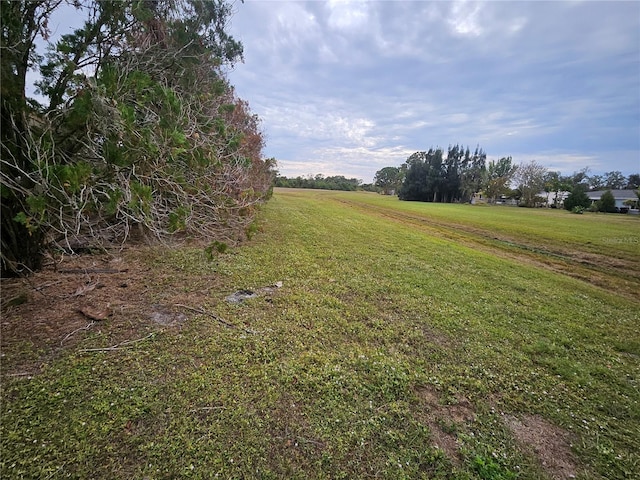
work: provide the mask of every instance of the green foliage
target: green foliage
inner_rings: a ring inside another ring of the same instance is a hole
[[[142,218],[150,214],[153,201],[152,189],[150,185],[145,185],[137,181],[133,181],[129,185],[131,189],[131,198],[127,206],[136,216],[142,214]]]
[[[585,210],[585,209],[583,206],[577,205],[571,209],[571,213],[578,214],[583,214]]]
[[[472,463],[473,469],[482,480],[512,480],[517,478],[517,474],[508,470],[491,458],[487,458],[477,455],[473,458]]]
[[[407,170],[398,195],[401,200],[412,200],[432,202],[444,202],[469,201],[474,194],[480,190],[486,170],[486,153],[478,146],[472,155],[470,150],[459,145],[449,147],[445,160],[442,148],[431,149],[426,152],[416,152],[409,157],[403,167]]]
[[[18,212],[14,218],[14,221],[26,227],[27,231],[32,232],[38,227],[34,225],[33,218],[28,216],[25,212],[21,211],[22,212]]]
[[[86,162],[81,161],[71,165],[63,165],[54,167],[55,176],[59,185],[72,194],[79,193],[82,188],[87,186],[91,179],[92,171],[92,166]]]
[[[623,174],[619,171],[612,171],[604,173],[605,177],[604,185],[606,189],[623,189],[627,184],[627,180]]]
[[[590,207],[592,202],[586,194],[585,187],[581,185],[577,185],[565,200],[564,203],[564,208],[569,211],[573,211],[576,207],[580,207],[584,210]]]
[[[598,205],[598,209],[600,212],[611,213],[616,213],[615,199],[613,195],[610,190],[603,193],[599,201]]]
[[[248,225],[245,230],[245,234],[248,240],[252,239],[259,230],[259,225],[257,221],[254,221]]]
[[[215,240],[205,248],[205,252],[209,260],[213,260],[217,255],[226,253],[229,247],[227,243],[218,241],[219,240]]]
[[[45,215],[47,207],[47,198],[43,195],[31,195],[25,199],[31,213],[41,218]]]
[[[173,233],[182,232],[186,230],[188,217],[190,212],[188,208],[183,206],[179,206],[173,211],[169,215],[169,232]]]
[[[4,85],[17,85],[13,100],[22,104],[15,113],[3,111],[2,152],[16,143],[9,133],[22,141],[7,158],[16,158],[16,165],[3,165],[2,196],[16,196],[11,205],[3,203],[3,232],[14,232],[16,223],[26,228],[21,231],[39,241],[50,227],[80,237],[81,242],[102,242],[106,237],[124,241],[131,223],[142,223],[153,236],[163,238],[180,231],[192,236],[240,238],[259,205],[267,196],[272,182],[272,164],[262,159],[263,139],[259,129],[259,119],[250,112],[249,105],[236,97],[221,66],[242,59],[242,46],[225,31],[233,11],[226,1],[210,2],[188,0],[177,2],[74,2],[87,19],[76,31],[63,35],[39,62],[41,77],[38,87],[49,103],[41,109],[48,115],[29,112],[30,123],[5,129],[5,118],[26,118],[24,76],[5,82],[4,73],[22,71],[17,59],[3,55],[3,110],[7,104]],[[25,55],[33,50],[32,38],[46,31],[47,21],[60,2],[16,2],[15,8],[3,9],[3,24],[16,27],[2,32],[18,36],[12,44],[24,43]],[[5,253],[24,242],[16,237],[2,248],[3,269],[27,260],[5,261]],[[33,13],[32,31],[22,30],[18,20],[27,19]],[[29,253],[44,251],[44,245],[33,245]],[[17,259],[22,254],[17,251],[10,254]],[[32,235],[38,227],[43,235]]]
[[[105,214],[109,216],[115,215],[119,210],[124,196],[124,192],[119,188],[115,188],[109,193],[107,201],[104,204]]]
[[[404,172],[404,170],[398,167],[386,167],[376,172],[374,179],[375,185],[381,189],[384,194],[390,194],[393,190],[395,193],[402,183]]]
[[[333,176],[325,177],[321,174],[314,175],[310,175],[306,178],[299,176],[295,178],[288,178],[284,176],[276,176],[274,185],[277,187],[333,190],[353,191],[357,190],[361,182],[359,179],[353,178],[348,179],[343,176]]]
[[[530,207],[534,207],[542,203],[542,199],[537,195],[545,189],[548,172],[546,168],[534,160],[519,165],[515,175],[515,179],[517,184],[517,188],[520,193],[520,197],[519,206]]]
[[[512,164],[512,157],[503,157],[496,161],[491,160],[488,164],[483,185],[486,196],[493,202],[500,196],[508,193],[509,189],[509,183],[516,172],[517,166]]]

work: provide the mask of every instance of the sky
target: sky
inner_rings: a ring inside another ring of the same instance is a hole
[[[607,1],[533,2],[509,1],[472,2],[458,1],[238,1],[228,29],[244,46],[244,60],[227,73],[239,96],[248,102],[260,119],[266,141],[265,156],[277,158],[279,174],[290,177],[309,174],[340,175],[372,183],[376,171],[388,166],[400,166],[413,152],[453,144],[484,148],[489,160],[511,155],[516,164],[535,160],[551,170],[567,174],[589,167],[591,175],[617,170],[626,175],[640,172],[640,1]]]

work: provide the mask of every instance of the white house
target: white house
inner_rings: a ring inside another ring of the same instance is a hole
[[[567,191],[560,191],[558,192],[541,192],[537,195],[544,199],[543,206],[551,207],[555,205],[560,208],[562,208],[564,201],[571,193]]]

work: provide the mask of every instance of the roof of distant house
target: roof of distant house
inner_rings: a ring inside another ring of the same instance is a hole
[[[620,190],[616,189],[614,190],[610,190],[614,198],[619,200],[634,199],[638,198],[635,190],[630,189],[624,190]],[[599,200],[604,193],[609,190],[599,190],[587,192],[587,196],[592,200]]]

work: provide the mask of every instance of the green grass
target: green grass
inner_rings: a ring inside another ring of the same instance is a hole
[[[596,213],[576,215],[561,209],[526,209],[513,207],[481,205],[475,206],[451,204],[440,204],[413,202],[401,202],[396,197],[376,195],[361,195],[357,197],[344,195],[340,199],[349,202],[363,204],[379,208],[386,208],[427,218],[431,221],[442,222],[464,227],[472,227],[498,235],[506,235],[542,246],[549,245],[558,248],[564,247],[586,249],[599,252],[605,250],[612,256],[631,255],[638,257],[640,246],[640,217],[633,215],[619,215]]]
[[[635,276],[619,277],[615,261],[638,262],[639,250],[601,238],[639,238],[638,219],[609,215],[573,215],[559,211],[407,203],[370,194],[278,190],[265,209],[259,232],[249,244],[211,259],[199,248],[149,252],[148,264],[157,272],[193,272],[193,284],[149,286],[158,299],[167,288],[202,289],[197,279],[215,274],[219,285],[199,307],[241,328],[227,328],[211,316],[195,314],[179,329],[163,329],[130,348],[107,352],[82,352],[89,347],[104,346],[104,333],[89,331],[79,347],[70,348],[31,380],[3,377],[0,478],[423,478],[494,479],[549,478],[533,451],[517,442],[503,420],[509,415],[535,415],[569,432],[577,478],[632,479],[640,469],[640,343],[639,301],[634,297],[564,273],[543,261],[551,252],[597,253],[613,263],[592,272],[637,292]],[[235,306],[224,302],[224,297],[237,289],[265,287],[282,280],[283,288]],[[457,453],[435,446],[443,436],[456,443]]]

